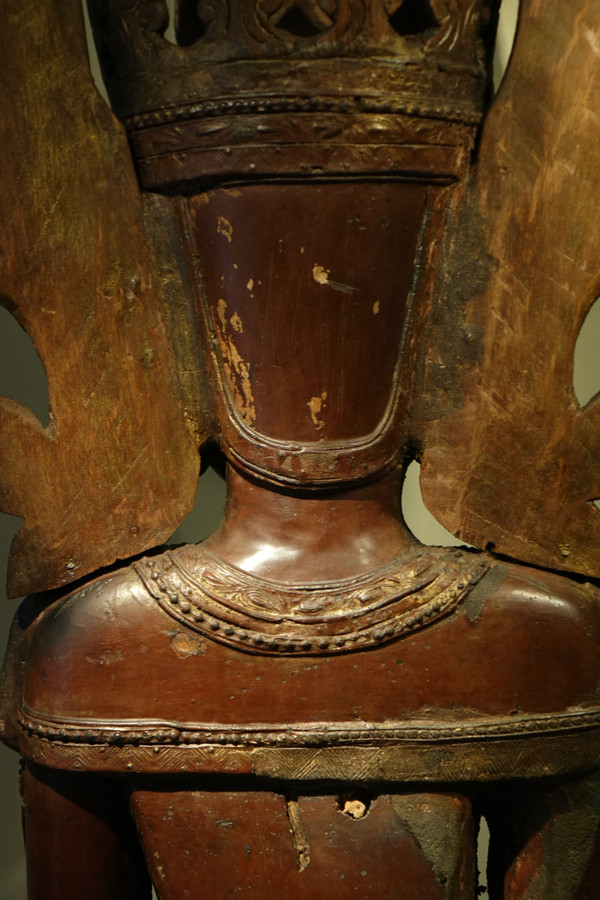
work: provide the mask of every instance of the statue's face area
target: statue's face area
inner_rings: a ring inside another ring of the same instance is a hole
[[[213,191],[189,202],[195,242],[203,262],[204,310],[216,339],[215,362],[224,384],[230,417],[241,427],[270,439],[322,445],[334,441],[367,442],[388,424],[394,410],[404,330],[410,305],[417,244],[422,227],[427,191],[425,184],[396,182],[357,183],[350,181],[324,184],[251,185]]]

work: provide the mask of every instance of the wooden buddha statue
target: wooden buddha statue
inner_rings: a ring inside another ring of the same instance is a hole
[[[33,592],[18,613],[5,667],[4,738],[22,754],[30,898],[148,898],[152,881],[159,899],[249,897],[473,900],[477,890],[475,839],[481,814],[490,821],[490,897],[582,900],[598,896],[600,599],[596,581],[600,548],[596,408],[577,406],[569,374],[576,335],[597,291],[600,257],[591,234],[578,231],[600,188],[597,162],[568,128],[576,115],[591,142],[598,129],[597,57],[582,48],[600,40],[600,5],[525,2],[510,75],[490,109],[489,68],[499,5],[484,0],[249,0],[175,3],[175,42],[166,40],[167,4],[89,0],[90,14],[114,116],[81,78],[87,63],[77,5],[45,2],[35,14],[34,37],[54,29],[43,49],[15,49],[3,65],[15,80],[32,52],[46,112],[29,112],[27,88],[6,103],[24,153],[38,152],[31,185],[5,203],[11,237],[1,287],[37,342],[48,372],[54,419],[45,431],[12,404],[0,407],[6,442],[5,506],[26,519],[12,557],[12,589]],[[228,501],[222,525],[205,543],[165,549],[161,545],[188,510],[197,478],[198,452],[216,453],[227,458]],[[437,516],[472,547],[450,549],[420,545],[403,522],[398,501],[406,467],[413,458],[422,461],[424,497]],[[25,37],[16,2],[9,0],[17,48]],[[57,344],[56,329],[67,324],[74,342]]]

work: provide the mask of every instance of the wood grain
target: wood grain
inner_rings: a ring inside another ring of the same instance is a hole
[[[13,545],[8,586],[12,595],[58,586],[165,541],[192,507],[199,465],[197,450],[202,403],[197,385],[187,384],[187,396],[179,390],[168,330],[158,296],[181,298],[176,261],[151,255],[144,231],[144,215],[157,216],[156,204],[142,202],[123,132],[96,92],[90,77],[80,4],[75,2],[30,4],[8,0],[3,6],[4,27],[0,55],[0,128],[2,151],[0,174],[0,302],[13,313],[32,338],[47,372],[51,415],[47,429],[25,408],[0,398],[0,501],[3,510],[26,520]]]
[[[577,335],[587,312],[600,291],[600,250],[597,226],[600,185],[600,3],[594,0],[565,4],[527,0],[522,4],[518,35],[507,78],[484,126],[476,174],[466,193],[461,225],[441,287],[424,387],[425,401],[438,407],[426,429],[422,482],[425,503],[441,522],[463,540],[539,565],[598,576],[600,557],[600,513],[591,501],[600,496],[600,401],[597,397],[580,409],[573,391],[573,356]]]

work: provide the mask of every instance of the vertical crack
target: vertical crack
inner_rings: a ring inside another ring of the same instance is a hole
[[[294,799],[286,798],[286,809],[290,825],[291,834],[298,863],[298,868],[300,872],[306,868],[310,862],[310,847],[301,814],[298,800]]]

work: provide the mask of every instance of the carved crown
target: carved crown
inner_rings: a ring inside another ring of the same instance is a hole
[[[111,104],[133,138],[134,153],[140,161],[167,152],[184,152],[195,144],[221,146],[262,141],[270,126],[253,127],[254,117],[275,114],[342,114],[397,114],[473,124],[480,120],[488,79],[488,52],[497,19],[498,0],[174,0],[173,20],[175,40],[169,40],[169,11],[165,0],[87,0]],[[294,139],[289,130],[280,143]]]

